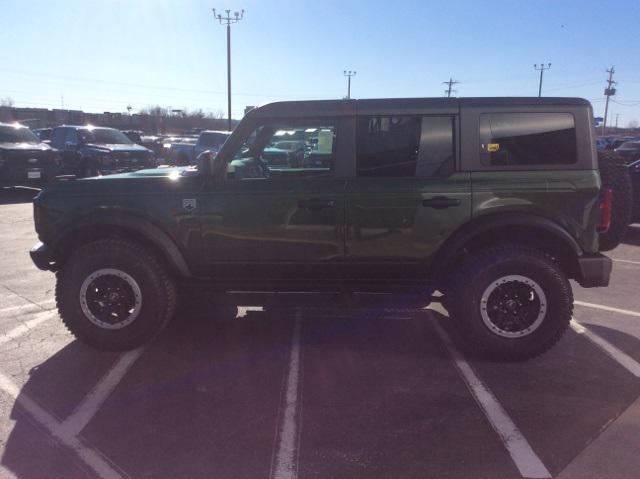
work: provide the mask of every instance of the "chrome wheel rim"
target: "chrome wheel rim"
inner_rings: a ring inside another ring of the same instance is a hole
[[[506,275],[492,282],[485,290],[481,298],[480,311],[482,319],[486,327],[496,335],[507,338],[520,338],[531,334],[540,327],[546,316],[547,310],[547,298],[539,284],[530,278],[520,275]]]
[[[79,298],[82,311],[89,321],[100,328],[114,330],[123,328],[131,324],[140,314],[142,303],[142,296],[140,287],[133,277],[123,271],[112,268],[98,269],[90,274],[81,285]]]

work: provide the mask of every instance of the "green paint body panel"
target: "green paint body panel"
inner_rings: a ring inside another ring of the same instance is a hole
[[[598,236],[596,229],[598,218],[598,196],[601,185],[598,170],[571,170],[567,171],[520,171],[498,172],[472,172],[473,204],[472,217],[477,218],[496,214],[511,213],[530,214],[551,220],[569,233],[586,253],[594,253],[598,251]]]
[[[347,184],[346,205],[347,236],[346,243],[346,263],[345,276],[352,279],[371,279],[386,281],[424,280],[431,261],[451,233],[470,220],[472,206],[470,172],[458,172],[447,178],[430,179],[412,178],[370,178],[349,180]],[[459,205],[442,209],[435,209],[423,206],[423,201],[440,196],[459,200]]]

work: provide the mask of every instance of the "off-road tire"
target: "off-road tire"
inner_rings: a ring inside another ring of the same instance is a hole
[[[611,151],[602,151],[598,153],[598,159],[600,174],[602,182],[602,188],[609,188],[612,190],[613,198],[611,224],[608,231],[599,235],[599,247],[601,251],[608,251],[613,249],[619,245],[623,238],[628,226],[632,222],[633,206],[634,200],[632,183],[628,168],[622,159],[615,153]]]
[[[570,284],[565,274],[551,258],[539,250],[513,244],[504,244],[487,249],[468,259],[454,273],[450,285],[451,298],[448,302],[450,315],[470,352],[491,359],[513,361],[523,361],[539,355],[551,348],[560,338],[566,330],[572,317],[573,305],[573,297]],[[493,332],[484,322],[481,311],[483,294],[491,284],[509,275],[523,276],[537,283],[546,297],[546,309],[541,322],[532,332],[520,337],[504,337]]]
[[[95,241],[82,246],[74,253],[57,273],[55,293],[58,311],[65,325],[76,338],[93,347],[106,350],[126,350],[138,347],[148,342],[162,331],[173,316],[176,303],[176,287],[166,269],[157,258],[137,243],[122,239],[112,238]],[[105,329],[93,323],[83,311],[80,298],[82,285],[94,272],[107,268],[116,269],[129,275],[138,283],[141,294],[141,304],[139,314],[131,323],[119,329]]]

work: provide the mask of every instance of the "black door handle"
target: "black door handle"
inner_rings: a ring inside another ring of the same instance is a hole
[[[330,208],[334,207],[335,203],[333,200],[326,200],[310,198],[311,199],[298,200],[298,207],[301,208],[313,210],[318,209]]]
[[[436,196],[431,198],[422,200],[422,206],[437,209],[445,209],[451,207],[459,206],[461,203],[460,199],[456,198],[451,198],[443,196]]]

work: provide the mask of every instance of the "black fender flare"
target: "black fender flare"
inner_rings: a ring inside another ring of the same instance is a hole
[[[540,229],[549,233],[573,251],[577,258],[583,254],[583,250],[572,235],[564,228],[556,222],[546,217],[534,214],[510,213],[495,213],[490,215],[478,217],[463,226],[453,233],[441,248],[431,265],[432,277],[436,277],[446,271],[455,259],[462,247],[475,237],[494,229],[511,226],[520,227],[531,227]]]
[[[52,246],[54,251],[58,251],[63,247],[66,240],[80,234],[82,230],[91,229],[106,231],[116,231],[121,230],[133,232],[137,237],[141,238],[157,247],[172,268],[181,275],[190,278],[192,274],[183,254],[177,245],[167,232],[147,219],[130,213],[112,212],[94,212],[74,221],[62,229]]]

